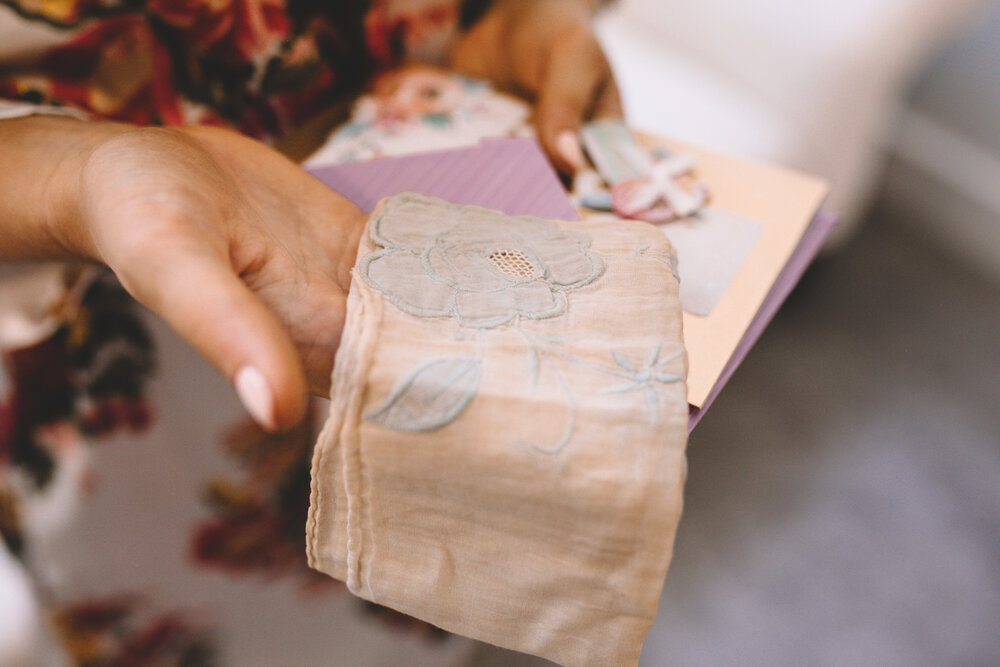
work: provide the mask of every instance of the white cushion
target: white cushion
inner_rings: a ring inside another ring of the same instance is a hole
[[[876,179],[883,136],[901,93],[923,60],[970,15],[980,0],[845,0],[805,3],[794,0],[760,0],[750,3],[733,0],[702,0],[696,3],[665,3],[661,0],[623,0],[598,20],[597,31],[618,76],[630,121],[637,126],[727,152],[780,163],[824,176],[834,185],[828,206],[841,214],[848,226],[864,205]]]
[[[653,40],[652,35],[637,28],[632,17],[612,13],[602,16],[596,25],[598,35],[615,71],[629,122],[636,128],[732,153],[761,157],[776,157],[788,149],[789,133],[769,107],[733,78],[684,52]]]

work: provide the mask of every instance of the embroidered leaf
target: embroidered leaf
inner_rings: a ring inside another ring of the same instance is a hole
[[[650,369],[655,366],[661,350],[662,348],[662,342],[651,349],[647,356],[645,367],[646,369]]]
[[[414,369],[395,386],[390,395],[380,407],[364,416],[366,420],[394,430],[410,432],[430,431],[443,427],[455,420],[464,410],[475,395],[481,376],[481,365],[476,359],[458,358],[441,358],[420,365]]]
[[[632,363],[621,352],[617,351],[613,351],[613,356],[617,363],[622,367],[627,370],[631,372],[635,372],[636,370]]]

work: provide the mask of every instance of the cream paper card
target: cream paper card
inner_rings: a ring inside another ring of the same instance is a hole
[[[711,191],[710,207],[758,222],[762,228],[751,250],[724,292],[716,301],[707,317],[684,312],[684,338],[689,360],[688,401],[697,408],[703,404],[778,276],[788,261],[828,191],[828,185],[820,179],[785,168],[719,154],[690,145],[644,136],[649,145],[662,144],[675,151],[693,154],[697,159],[696,176],[708,184]]]

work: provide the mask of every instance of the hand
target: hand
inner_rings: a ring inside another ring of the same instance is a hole
[[[0,224],[21,230],[20,256],[83,256],[107,263],[132,295],[160,315],[232,380],[249,412],[267,429],[294,425],[304,410],[307,390],[327,394],[333,360],[344,323],[347,294],[363,219],[361,211],[279,154],[259,143],[228,131],[211,128],[144,129],[65,120],[36,119],[47,132],[101,132],[100,140],[74,142],[81,160],[63,160],[45,181],[52,200],[64,202],[62,208],[41,217],[49,234],[32,234],[25,213],[17,226],[0,218]],[[38,135],[56,147],[56,136]]]
[[[496,0],[489,12],[455,43],[451,55],[451,64],[457,70],[470,76],[489,79],[501,87],[523,94],[534,101],[536,126],[540,142],[559,171],[569,176],[584,165],[584,159],[578,136],[579,128],[584,121],[596,117],[621,118],[622,110],[617,88],[610,66],[590,27],[593,3],[589,0]]]

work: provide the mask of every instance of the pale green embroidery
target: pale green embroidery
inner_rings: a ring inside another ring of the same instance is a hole
[[[680,281],[679,272],[679,264],[677,255],[675,249],[671,246],[668,252],[651,250],[652,244],[647,242],[638,246],[628,254],[608,255],[606,257],[617,257],[647,258],[654,259],[668,266],[675,280]]]
[[[681,381],[683,376],[675,373],[664,372],[667,366],[679,358],[683,352],[679,351],[668,357],[661,359],[662,345],[658,345],[648,353],[643,365],[637,368],[629,359],[617,352],[613,355],[616,362],[630,374],[629,382],[606,389],[605,393],[620,393],[641,390],[651,413],[651,421],[655,424],[658,420],[657,384],[669,384]]]
[[[531,396],[535,396],[540,375],[543,365],[550,368],[556,381],[565,397],[568,410],[567,421],[562,435],[554,444],[545,446],[532,443],[533,447],[545,453],[555,453],[561,450],[569,441],[575,428],[577,409],[576,402],[571,390],[562,373],[552,358],[547,348],[548,344],[558,344],[566,341],[559,337],[533,335],[517,327],[516,331],[527,341],[531,355],[529,359],[530,366],[529,371]]]
[[[574,429],[578,407],[572,391],[555,362],[557,358],[611,377],[622,379],[628,382],[605,389],[603,393],[622,393],[641,390],[650,412],[650,420],[653,425],[659,421],[658,394],[661,386],[683,381],[683,375],[668,371],[667,367],[673,364],[684,354],[682,349],[667,357],[660,357],[664,344],[658,344],[649,350],[642,365],[634,364],[627,356],[618,351],[612,351],[611,355],[617,367],[606,366],[576,356],[558,347],[568,341],[559,337],[541,336],[516,329],[525,339],[531,351],[531,372],[532,392],[536,391],[539,369],[544,365],[549,366],[565,397],[568,410],[566,427],[563,434],[554,444],[546,446],[534,444],[535,449],[548,453],[555,453],[562,449],[569,441]]]
[[[572,339],[529,333],[515,325],[518,318],[539,320],[562,315],[568,308],[569,294],[596,281],[604,273],[604,260],[590,252],[591,238],[581,233],[563,230],[546,220],[524,216],[512,217],[477,207],[445,206],[429,198],[403,196],[391,199],[369,228],[372,240],[380,247],[362,258],[358,270],[365,283],[385,294],[400,310],[419,317],[452,317],[462,326],[479,330],[478,358],[441,358],[419,365],[400,380],[380,407],[364,416],[367,420],[395,430],[414,432],[435,430],[451,423],[467,408],[479,388],[487,330],[505,326],[519,332],[528,343],[530,389],[533,396],[543,369],[550,373],[565,398],[568,411],[564,432],[553,445],[533,447],[548,454],[560,451],[569,441],[575,429],[578,402],[557,361],[583,367],[627,382],[606,390],[608,394],[641,391],[656,422],[658,385],[681,381],[681,376],[663,369],[683,353],[660,359],[660,344],[648,353],[644,364],[636,365],[617,351],[610,354],[616,365],[604,365],[574,356],[562,347]],[[630,256],[665,260],[647,244],[639,246]],[[455,332],[456,341],[468,338],[463,332]]]
[[[363,416],[367,420],[395,430],[417,432],[434,430],[450,423],[464,410],[475,395],[481,376],[481,365],[477,359],[451,358],[441,358],[425,363],[414,369],[396,385],[390,395],[380,407]]]
[[[399,309],[420,317],[452,317],[463,326],[486,329],[508,325],[518,318],[543,319],[561,315],[567,308],[567,293],[594,282],[604,271],[603,261],[588,250],[592,240],[584,234],[561,229],[547,220],[525,216],[513,217],[471,206],[443,207],[427,199],[401,197],[391,200],[371,226],[371,238],[381,248],[365,256],[359,264],[359,274],[368,284],[386,294]]]

